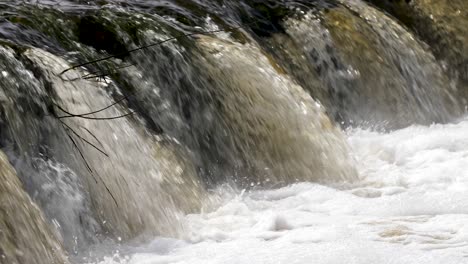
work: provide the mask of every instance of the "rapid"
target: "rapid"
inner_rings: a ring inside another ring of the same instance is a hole
[[[300,183],[278,189],[249,191],[235,190],[228,187],[219,187],[216,195],[219,205],[200,214],[187,215],[184,220],[190,226],[185,240],[181,240],[159,237],[144,245],[122,245],[115,247],[100,261],[85,261],[85,263],[115,264],[123,263],[328,263],[448,263],[466,263],[468,256],[468,218],[466,206],[468,195],[468,119],[464,118],[453,124],[444,125],[414,126],[388,133],[382,133],[359,129],[346,131],[360,174],[360,182],[354,185],[332,187],[309,183]],[[100,252],[111,248],[99,248]],[[98,254],[94,251],[89,257]]]
[[[281,263],[354,264],[387,263],[461,264],[468,262],[468,55],[468,2],[461,0],[421,0],[401,1],[371,0],[112,0],[88,1],[74,0],[0,1],[0,264],[36,264]]]

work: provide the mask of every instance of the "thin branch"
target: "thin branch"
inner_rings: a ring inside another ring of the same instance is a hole
[[[112,198],[118,209],[119,206],[115,198],[110,190],[101,178],[101,183],[102,181],[103,185],[106,189],[109,194]]]
[[[90,117],[83,115],[76,115],[69,112],[60,106],[56,104],[55,104],[59,109],[68,115],[69,116],[57,116],[58,119],[60,119],[72,117],[76,117],[84,119],[93,120],[111,120],[123,118],[129,116],[130,116],[136,113],[136,111],[132,111],[128,113],[119,116],[107,117]]]
[[[112,120],[124,118],[128,116],[135,115],[133,114],[138,113],[135,111],[131,111],[127,113],[122,115],[110,117],[92,117],[82,116],[76,115],[72,117],[76,117],[91,120]],[[58,117],[59,119],[62,117]],[[69,114],[68,112],[67,114]]]
[[[74,146],[78,151],[86,166],[89,171],[93,177],[96,183],[98,183],[98,182],[94,176],[93,172],[89,164],[83,154],[81,150],[78,146],[74,139],[72,137],[67,131],[68,131],[65,127],[63,122],[61,122],[62,125],[65,130],[65,132],[67,135],[69,139],[70,139]]]
[[[77,133],[69,126],[65,123],[61,121],[64,126],[80,139],[85,142],[89,145],[103,154],[107,157],[109,157],[109,155],[105,152],[86,139],[81,136]]]
[[[86,166],[94,180],[97,185],[98,183],[98,182],[95,175],[94,175],[93,171],[90,166],[81,150],[73,138],[70,134],[69,135],[65,126],[67,126],[64,122],[60,121],[68,137],[71,141],[74,146],[78,151]],[[117,207],[119,207],[119,206],[115,198],[112,193],[103,180],[99,177],[99,178],[103,184],[103,185],[113,200]]]
[[[74,69],[92,64],[103,61],[122,56],[127,55],[131,53],[149,48],[154,46],[158,46],[170,41],[175,40],[177,40],[181,38],[193,36],[198,35],[203,35],[217,33],[224,32],[227,30],[221,29],[220,30],[216,30],[200,32],[195,32],[181,35],[174,37],[169,38],[158,42],[146,45],[124,52],[94,60],[79,64],[73,66],[61,72],[59,75],[62,75],[67,72]],[[234,29],[241,28],[241,26],[237,27],[231,27],[230,30]]]
[[[112,71],[107,72],[101,71],[97,71],[90,73],[87,74],[82,76],[81,78],[84,79],[89,79],[98,78],[106,76],[108,76],[113,73],[116,73],[117,71],[118,70],[126,68],[137,65],[135,64],[128,64],[130,65],[126,65],[112,69]]]
[[[103,149],[104,147],[104,146],[96,136],[89,130],[85,127],[83,126],[81,126],[79,127],[83,129],[90,134],[101,146]]]
[[[87,80],[96,78],[98,82],[102,80],[107,83],[106,79],[104,78],[108,76],[113,72],[106,72],[108,73],[104,73],[99,75],[94,75],[86,77],[81,77],[86,80]]]
[[[80,114],[70,114],[67,116],[62,116],[56,118],[62,119],[72,117],[82,117],[98,113],[104,111],[121,102],[128,98],[128,96],[123,96],[123,97],[111,104],[105,107],[98,110],[93,111],[88,113]],[[66,110],[65,112],[59,105],[56,105],[59,109],[68,114]]]

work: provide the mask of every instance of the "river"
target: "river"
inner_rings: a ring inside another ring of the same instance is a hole
[[[466,263],[468,259],[468,114],[468,6],[465,0],[442,1],[424,0],[400,1],[344,0],[125,0],[43,0],[35,1],[0,1],[0,264],[12,264],[295,263],[425,263]]]

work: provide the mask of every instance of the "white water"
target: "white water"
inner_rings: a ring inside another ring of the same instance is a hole
[[[243,193],[224,189],[221,205],[210,212],[185,217],[191,228],[185,241],[163,238],[157,238],[149,244],[135,247],[121,246],[119,252],[93,263],[106,264],[207,263],[299,263],[330,264],[354,263],[358,264],[381,263],[412,263],[437,264],[444,263],[455,264],[468,262],[468,117],[456,124],[436,125],[428,127],[415,126],[385,134],[360,130],[348,131],[348,139],[353,149],[361,176],[360,185],[335,188],[309,183],[302,183],[276,190]]]

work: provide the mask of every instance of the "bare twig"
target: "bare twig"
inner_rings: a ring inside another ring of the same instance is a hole
[[[173,37],[154,43],[138,47],[139,48],[132,49],[128,51],[109,56],[79,64],[73,66],[61,72],[59,75],[63,75],[65,73],[71,70],[81,67],[93,64],[103,61],[122,56],[127,55],[131,53],[143,50],[152,47],[161,45],[165,43],[173,40],[177,40],[181,38],[193,36],[198,35],[203,35],[223,32],[227,31],[224,29],[218,29],[220,30],[215,30],[199,32],[195,32],[186,34],[178,35],[180,36]],[[230,30],[234,29],[243,28],[240,26],[238,27],[233,27],[229,28]]]
[[[88,79],[99,78],[111,75],[112,73],[116,73],[117,71],[118,70],[126,68],[137,65],[135,64],[128,64],[130,65],[126,65],[119,67],[115,68],[111,71],[107,72],[99,71],[92,72],[82,76],[81,78],[84,79]]]
[[[85,127],[83,126],[81,126],[79,127],[83,129],[90,134],[101,146],[102,147],[104,148],[104,146],[96,136],[89,130]]]
[[[111,104],[103,108],[90,112],[82,114],[72,114],[65,110],[61,107],[59,105],[55,104],[59,109],[65,113],[70,114],[67,116],[60,116],[56,118],[63,119],[71,117],[83,117],[98,113],[104,111],[121,102],[128,98],[128,96],[123,96],[123,97]]]
[[[60,106],[56,104],[54,105],[61,110],[61,111],[67,114],[67,116],[55,116],[59,119],[67,118],[71,117],[75,117],[84,119],[95,120],[111,120],[123,118],[129,116],[130,116],[136,113],[136,111],[131,111],[128,113],[122,115],[110,117],[91,117],[85,116],[88,114],[83,115],[79,115],[73,114],[69,112]],[[106,109],[112,106],[111,104],[111,106],[107,106]],[[97,112],[101,112],[99,111],[94,111]]]
[[[98,182],[95,175],[94,175],[93,171],[90,166],[81,150],[73,138],[67,131],[68,131],[67,127],[72,131],[74,131],[70,128],[64,122],[60,121],[68,137],[74,146],[78,151],[86,166],[94,180],[97,185],[98,183]],[[115,198],[110,190],[105,183],[101,178],[99,178],[101,181],[103,185],[113,200],[117,207],[119,207],[119,206]],[[82,139],[81,136],[80,139]]]
[[[65,132],[67,135],[69,139],[70,139],[74,146],[78,151],[86,166],[89,171],[93,177],[96,183],[98,183],[98,182],[94,176],[93,172],[89,164],[83,154],[81,150],[78,146],[74,139],[73,138],[67,131],[68,131],[65,127],[63,122],[61,122],[62,125],[65,130]]]
[[[63,125],[75,135],[80,139],[85,142],[89,145],[103,154],[107,157],[109,157],[109,155],[105,152],[86,139],[81,136],[76,132],[69,126],[65,123],[61,121],[62,125]]]

